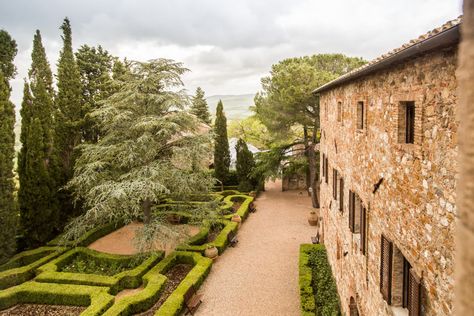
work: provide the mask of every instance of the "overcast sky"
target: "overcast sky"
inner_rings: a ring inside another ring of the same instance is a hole
[[[17,42],[19,51],[15,61],[19,72],[13,83],[12,101],[17,104],[21,103],[22,83],[30,66],[33,34],[36,29],[40,29],[50,63],[55,71],[61,43],[59,26],[66,15],[70,18],[73,32],[73,43],[75,50],[82,44],[101,45],[114,55],[139,60],[164,57],[183,62],[191,71],[184,78],[187,89],[192,93],[197,86],[202,86],[208,96],[219,94],[238,94],[255,93],[260,87],[260,78],[268,74],[271,65],[285,58],[320,53],[339,53],[371,59],[461,15],[462,0],[326,0],[146,0],[0,0],[0,28],[7,30]]]

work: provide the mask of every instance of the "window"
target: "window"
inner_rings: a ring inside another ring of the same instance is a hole
[[[360,233],[361,215],[362,206],[362,202],[358,195],[353,192],[354,191],[349,191],[349,227],[351,232],[354,233]]]
[[[338,172],[337,170],[333,168],[333,183],[332,181],[333,187],[333,196],[334,200],[337,200],[338,196],[337,195],[338,177]]]
[[[407,101],[405,102],[400,102],[398,110],[398,143],[409,143],[414,144],[415,118],[415,103],[412,101]]]
[[[421,302],[421,281],[417,276],[408,260],[404,257],[402,253],[389,239],[382,235],[381,238],[381,255],[380,278],[380,289],[383,297],[389,305],[407,310],[409,316],[420,316],[422,307]]]
[[[361,253],[366,256],[367,248],[367,237],[368,233],[367,220],[367,208],[362,205],[361,204],[360,224],[361,241],[360,246]]]
[[[358,102],[357,103],[357,129],[363,129],[365,128],[364,115],[365,115],[364,102],[360,101]]]
[[[339,181],[339,211],[343,212],[343,202],[344,196],[343,198],[344,190],[344,181],[342,177],[341,177]]]
[[[325,181],[327,185],[328,183],[328,171],[329,167],[328,162],[328,158],[326,155],[325,160]]]
[[[359,316],[359,314],[356,301],[353,296],[352,298],[351,296],[350,300],[349,309],[349,316]]]
[[[337,122],[342,122],[342,102],[338,102],[337,105]]]

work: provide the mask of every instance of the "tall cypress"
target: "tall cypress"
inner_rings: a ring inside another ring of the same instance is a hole
[[[25,240],[28,246],[33,247],[42,244],[54,236],[56,232],[58,212],[55,175],[53,145],[53,116],[54,106],[53,99],[54,91],[52,85],[52,74],[41,38],[40,33],[37,29],[33,40],[32,63],[29,73],[30,85],[25,83],[24,96],[22,106],[26,108],[21,110],[22,122],[22,133],[20,137],[22,146],[18,168],[20,187],[18,194],[22,227],[25,235]]]
[[[216,111],[216,117],[214,127],[214,161],[215,177],[224,184],[229,179],[230,154],[227,132],[227,120],[223,108],[223,104],[221,100],[219,100]]]
[[[238,190],[243,192],[247,192],[251,191],[255,189],[255,180],[252,176],[252,172],[255,167],[255,163],[254,158],[252,153],[249,149],[245,141],[241,139],[239,139],[236,145],[236,171],[238,182]]]
[[[195,94],[192,99],[192,105],[190,111],[203,122],[209,125],[211,124],[211,119],[207,103],[204,96],[205,94],[203,90],[199,87],[198,87]]]
[[[62,38],[63,42],[63,47],[60,53],[58,64],[57,84],[58,90],[56,101],[57,108],[55,126],[55,148],[58,167],[57,179],[56,180],[60,210],[59,218],[60,220],[59,227],[62,228],[68,218],[74,215],[74,209],[70,192],[61,188],[72,178],[75,159],[74,148],[81,143],[82,133],[82,89],[80,73],[73,53],[70,21],[66,18],[60,28],[63,32]]]
[[[16,232],[16,222],[17,212],[14,197],[14,187],[13,172],[14,164],[13,162],[15,153],[14,146],[15,140],[14,133],[15,115],[14,106],[10,100],[10,88],[8,80],[14,77],[16,70],[13,60],[17,52],[17,47],[15,42],[6,31],[0,29],[0,129],[0,263],[9,258],[16,250],[15,238]]]

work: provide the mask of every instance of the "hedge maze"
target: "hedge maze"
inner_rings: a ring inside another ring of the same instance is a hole
[[[228,245],[228,235],[237,233],[239,224],[230,220],[234,214],[240,215],[242,221],[247,218],[252,197],[233,190],[227,190],[193,198],[193,203],[199,204],[211,201],[220,203],[222,218],[213,224],[203,220],[199,233],[189,239],[166,257],[164,251],[157,251],[134,255],[119,255],[104,253],[87,248],[89,244],[123,226],[123,224],[110,224],[91,230],[76,242],[61,240],[61,236],[49,242],[47,246],[17,254],[6,263],[0,266],[0,315],[8,315],[8,309],[19,304],[37,304],[75,306],[83,307],[80,316],[112,315],[131,315],[151,310],[156,315],[178,315],[183,311],[185,294],[192,286],[197,290],[211,270],[212,260],[203,256],[205,250],[210,246],[215,246],[221,256]],[[171,293],[164,293],[168,280],[167,274],[178,265],[185,265],[189,269]],[[167,201],[167,205],[160,205],[178,218],[179,222],[185,223],[188,219],[184,212],[179,212],[182,201]],[[119,298],[118,293],[131,289],[139,289]]]

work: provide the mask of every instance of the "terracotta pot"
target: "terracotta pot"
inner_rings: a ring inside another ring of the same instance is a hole
[[[235,214],[235,215],[232,216],[231,221],[239,223],[241,223],[242,219],[241,219],[240,215]]]
[[[316,213],[317,212],[310,212],[309,216],[308,217],[308,223],[312,226],[317,226],[318,224],[318,217]]]
[[[207,258],[213,259],[217,257],[218,255],[218,249],[215,247],[211,247],[213,248],[209,248],[205,249],[204,254]]]
[[[249,193],[249,197],[250,196],[255,198],[257,195],[258,194],[254,191],[252,191]]]

